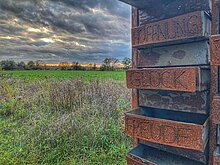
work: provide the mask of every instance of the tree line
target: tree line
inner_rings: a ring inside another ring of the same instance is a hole
[[[115,58],[107,58],[103,60],[103,62],[100,67],[97,67],[97,64],[88,64],[87,66],[83,66],[77,62],[73,61],[72,63],[66,62],[61,62],[56,66],[50,66],[40,60],[34,61],[30,61],[26,63],[22,61],[18,62],[13,61],[15,60],[6,60],[0,61],[0,70],[92,70],[111,71],[125,69],[129,69],[131,66],[131,59],[126,57],[121,61]],[[117,64],[118,64],[121,63],[122,65],[122,67],[118,67]]]

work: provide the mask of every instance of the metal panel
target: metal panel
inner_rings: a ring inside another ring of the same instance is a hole
[[[208,140],[208,121],[207,116],[203,115],[186,113],[181,112],[181,113],[173,111],[152,109],[153,108],[141,108],[131,112],[126,113],[126,132],[133,137],[141,139],[150,142],[176,147],[190,149],[200,151],[204,151]]]
[[[213,154],[217,146],[217,136],[216,138],[217,132],[217,126],[211,119],[210,126],[210,134],[209,139],[210,143],[209,154],[210,152],[209,157],[209,165],[213,165],[213,160],[214,162],[213,155]],[[210,92],[211,96],[211,100],[213,101],[214,100],[214,96],[218,95],[218,66],[214,65],[211,65],[211,94]],[[211,118],[212,116],[212,108],[211,110]]]
[[[211,52],[211,65],[220,65],[220,35],[215,35],[217,36],[213,36],[210,38]]]
[[[161,46],[165,45],[183,43],[202,40],[207,39],[210,35],[211,28],[211,24],[210,20],[207,15],[203,12],[198,11],[200,12],[194,12],[168,19],[153,23],[146,24],[132,29],[132,43],[133,47],[141,48],[155,46]]]
[[[214,96],[212,103],[212,112],[211,116],[212,122],[216,124],[220,124],[220,96]]]
[[[156,67],[173,66],[177,66],[198,65],[208,65],[210,61],[209,45],[207,41],[199,41],[201,42],[196,42],[192,43],[177,45],[168,46],[152,48],[144,49],[139,50],[138,57],[138,66],[139,68],[150,67]]]
[[[180,68],[155,68],[139,69],[135,69],[129,70],[126,72],[127,88],[146,89],[168,90],[176,91],[180,91],[191,92],[201,91],[205,90],[209,88],[209,69],[205,69],[198,67],[182,67]]]
[[[203,10],[209,11],[210,9],[211,2],[208,0],[183,0],[179,1],[173,0],[169,0],[163,1],[165,0],[119,0],[121,1],[136,7],[140,9],[143,9],[147,11],[146,15],[149,17],[149,20],[154,20],[163,19],[169,17],[171,17],[177,15],[183,15],[181,14],[192,12],[192,11]]]
[[[150,7],[143,9],[142,9],[138,12],[140,13],[139,15],[140,25],[144,25],[143,24],[157,21],[177,16],[196,11],[205,11],[210,12],[211,8],[211,0],[183,0],[179,1],[173,0],[166,1],[162,0],[159,0],[159,2],[154,2]]]
[[[127,164],[130,165],[156,165],[156,164],[148,162],[146,161],[148,160],[143,161],[140,159],[136,158],[133,156],[127,156]]]
[[[195,161],[179,156],[162,151],[145,145],[139,145],[131,151],[129,153],[128,158],[127,156],[128,164],[129,165],[169,165],[203,165],[205,164]]]
[[[206,164],[207,164],[208,160],[208,148],[209,146],[207,145],[205,150],[204,152],[196,151],[190,149],[178,148],[170,146],[158,144],[156,143],[147,142],[142,140],[139,140],[140,144],[143,144],[157,149],[160,150],[176,155],[183,157]]]
[[[218,123],[217,128],[217,145],[219,145],[220,147],[220,125]]]
[[[210,98],[210,94],[209,91],[198,92],[194,93],[170,91],[166,91],[146,90],[140,90],[139,93],[139,105],[145,107],[150,107],[154,108],[171,110],[178,111],[196,113],[205,114],[209,114],[210,102],[209,103]]]
[[[220,165],[220,149],[218,146],[217,149],[216,149],[214,154],[213,165]]]

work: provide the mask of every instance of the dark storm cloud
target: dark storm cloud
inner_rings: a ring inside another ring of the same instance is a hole
[[[130,7],[116,0],[6,0],[0,0],[0,59],[10,58],[14,58],[17,60],[43,59],[47,61],[55,61],[59,62],[63,58],[64,60],[86,62],[100,62],[107,57],[116,57],[120,59],[130,56],[129,46],[130,38]]]

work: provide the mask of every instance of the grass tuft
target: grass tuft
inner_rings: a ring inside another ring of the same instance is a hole
[[[99,78],[85,79],[80,77],[73,79],[68,79],[60,81],[59,79],[38,79],[32,80],[15,78],[13,77],[3,77],[0,86],[0,156],[0,164],[48,164],[93,165],[99,165],[107,164],[111,165],[126,164],[125,160],[125,156],[131,145],[131,140],[126,135],[124,131],[124,112],[130,108],[130,90],[126,89],[124,82],[112,79],[104,81]]]

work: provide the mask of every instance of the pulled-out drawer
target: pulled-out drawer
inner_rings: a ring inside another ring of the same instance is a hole
[[[176,44],[193,42],[195,41],[206,40],[210,36],[211,22],[209,17],[205,12],[201,11],[196,11],[198,12],[194,12],[179,16],[168,19],[163,20],[156,22],[143,25],[132,29],[132,46],[135,48],[142,48],[160,46]]]
[[[205,65],[209,65],[210,61],[210,51],[208,41],[199,41],[201,42],[196,42],[184,44],[175,45],[152,48],[144,49],[139,50],[138,57],[138,63],[137,63],[139,68],[154,67],[158,67],[179,66],[186,66]]]
[[[196,113],[205,114],[209,114],[210,108],[210,91],[208,90],[200,92],[191,93],[187,92],[170,91],[154,90],[139,90],[139,106],[146,107],[150,107],[154,108],[172,110],[186,112]]]
[[[206,147],[205,151],[201,152],[202,151],[197,151],[189,149],[182,148],[178,148],[170,146],[154,143],[144,141],[144,140],[139,139],[138,143],[143,144],[157,149],[160,150],[176,155],[189,159],[206,164],[208,163],[208,157],[209,149],[209,145],[206,145]]]
[[[177,67],[173,68],[157,68],[135,69],[127,70],[126,75],[127,86],[128,88],[139,89],[145,89],[164,90],[179,91],[190,92],[203,91],[209,89],[210,83],[210,69],[201,67]]]
[[[192,160],[179,156],[156,149],[155,148],[144,145],[141,144],[131,151],[129,153],[127,157],[127,159],[128,165],[203,165],[205,164]]]
[[[204,151],[208,141],[209,127],[208,129],[209,122],[208,117],[205,115],[190,113],[172,111],[160,109],[148,108],[140,108],[133,111],[126,113],[125,122],[126,130],[127,134],[131,135],[133,137],[144,140],[150,142],[171,146],[190,149],[200,151]]]

